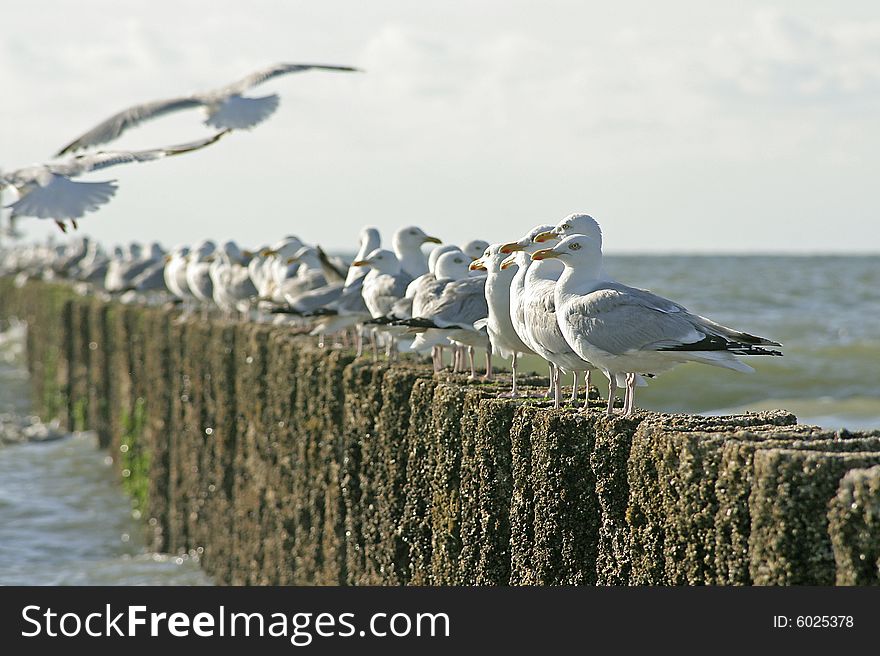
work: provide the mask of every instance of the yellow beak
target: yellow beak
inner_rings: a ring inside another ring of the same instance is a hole
[[[500,247],[499,252],[503,254],[508,254],[519,251],[521,251],[525,248],[518,242],[511,242],[505,244]]]
[[[540,233],[534,237],[533,241],[536,243],[541,243],[552,240],[555,240],[559,238],[555,232],[551,230]]]
[[[277,255],[278,252],[279,251],[267,248],[260,251],[260,255],[263,257],[267,257]]]
[[[475,271],[479,270],[482,271],[486,271],[487,269],[483,262],[481,258],[478,258],[473,260],[469,266],[469,270]]]
[[[552,249],[543,249],[538,251],[537,251],[531,255],[531,260],[541,260],[555,258],[559,257],[558,253]]]
[[[423,241],[423,243],[429,243],[442,244],[442,241],[438,238],[431,236],[426,236]]]
[[[511,255],[511,256],[507,258],[500,263],[500,269],[504,270],[514,264],[516,260],[515,255]]]

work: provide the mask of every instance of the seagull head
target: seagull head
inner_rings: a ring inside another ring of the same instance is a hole
[[[271,247],[267,249],[263,249],[260,253],[263,257],[276,256],[283,260],[292,256],[305,245],[298,237],[292,236],[288,236]]]
[[[433,249],[428,256],[428,271],[431,273],[435,273],[436,264],[439,257],[449,252],[461,252],[461,248],[450,244],[445,245],[441,245]]]
[[[562,239],[571,235],[587,235],[598,241],[601,248],[602,240],[602,236],[600,227],[594,218],[587,214],[574,213],[569,215],[549,230],[540,233],[535,236],[534,241],[540,243],[556,239]]]
[[[480,258],[484,252],[489,247],[489,243],[483,240],[471,240],[461,247],[461,250],[473,260]]]
[[[552,248],[539,250],[531,255],[531,259],[537,261],[549,259],[559,259],[567,267],[593,267],[597,265],[601,268],[602,255],[601,244],[591,236],[575,234],[565,238]]]
[[[502,244],[492,244],[485,249],[481,257],[473,261],[469,267],[473,271],[486,271],[490,273],[496,273],[500,270],[500,266],[506,255],[501,252]]]
[[[361,250],[366,254],[380,247],[381,241],[381,237],[378,229],[372,226],[366,226],[361,229],[359,237],[359,242]]]
[[[483,256],[472,261],[468,268],[471,271],[488,271],[487,266],[484,261]]]
[[[419,247],[425,243],[432,243],[439,244],[443,242],[440,239],[426,234],[422,229],[416,226],[406,226],[398,230],[394,235],[393,239],[396,250],[405,250]]]
[[[455,250],[443,254],[437,259],[434,274],[437,279],[446,279],[459,280],[468,276],[468,270],[471,260],[466,254],[459,250]]]
[[[548,224],[541,224],[533,228],[520,239],[516,241],[507,243],[502,245],[500,251],[501,253],[508,254],[520,251],[533,252],[540,247],[534,245],[536,236],[549,231],[553,229],[553,226]]]
[[[523,250],[521,250],[513,253],[500,262],[499,267],[500,270],[506,270],[514,265],[520,267],[527,264],[530,260],[530,254]]]
[[[318,252],[316,248],[309,246],[304,246],[286,260],[286,264],[298,263],[302,263],[311,268],[320,268],[321,264]]]
[[[397,274],[400,270],[400,264],[398,259],[394,252],[386,249],[375,249],[365,259],[353,261],[352,266],[368,266],[381,273],[392,274]]]

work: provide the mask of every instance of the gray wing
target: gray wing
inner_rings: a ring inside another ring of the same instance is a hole
[[[443,289],[451,282],[451,279],[438,279],[431,273],[427,273],[418,277],[408,286],[407,295],[412,291],[412,303],[411,310],[412,316],[421,317],[425,317],[432,313],[431,305],[438,301]]]
[[[62,175],[51,175],[44,184],[35,185],[25,192],[16,202],[9,205],[15,216],[28,216],[45,219],[66,220],[76,220],[82,217],[88,212],[94,211],[111,199],[117,190],[115,181],[93,182],[79,182],[73,181]]]
[[[526,301],[523,305],[523,317],[528,330],[533,339],[548,353],[560,356],[572,356],[577,357],[566,341],[558,325],[555,307],[555,282],[538,280],[529,290]]]
[[[472,329],[475,322],[488,316],[488,308],[485,296],[486,276],[477,276],[449,283],[445,288],[438,302],[432,305],[433,314],[428,318],[432,318],[435,324],[441,327],[459,326],[468,329]]]
[[[234,95],[239,95],[252,88],[269,80],[283,75],[311,70],[327,70],[349,72],[359,72],[357,68],[342,66],[315,64],[278,63],[252,73],[232,83],[213,91],[209,94],[216,97],[226,97]]]
[[[739,350],[743,347],[756,346],[782,346],[778,342],[733,329],[696,314],[689,312],[684,306],[646,290],[631,287],[618,283],[603,284],[604,289],[611,290],[630,300],[631,304],[642,308],[641,312],[653,311],[654,314],[644,314],[653,317],[654,333],[649,332],[644,336],[657,338],[650,348],[678,350]],[[666,315],[666,318],[658,317],[657,313]],[[680,331],[678,337],[674,334],[676,330]],[[667,341],[667,333],[662,331],[667,331],[670,337]],[[688,333],[688,327],[693,331]]]
[[[387,274],[383,274],[373,279],[369,284],[365,283],[363,290],[365,300],[374,317],[386,316],[391,311],[394,303],[404,296],[408,283],[412,280],[409,276],[402,274],[394,276]]]
[[[93,146],[109,142],[118,138],[125,130],[138,125],[144,121],[177,111],[203,106],[206,102],[197,96],[190,96],[149,102],[133,106],[115,114],[68,144],[56,153],[55,157]]]
[[[362,292],[365,276],[361,276],[344,288],[341,297],[336,301],[328,305],[328,308],[334,310],[343,315],[369,313],[363,299]]]
[[[328,283],[322,271],[318,270],[309,270],[294,277],[288,278],[282,282],[280,288],[281,293],[289,303],[300,295],[306,292],[323,287]]]
[[[181,144],[151,149],[135,151],[103,151],[91,154],[81,155],[61,163],[47,165],[48,170],[55,174],[73,177],[85,173],[111,167],[119,164],[150,161],[196,151],[215,143],[230,131],[224,130],[205,138]]]
[[[131,281],[131,287],[138,291],[146,291],[167,290],[165,282],[163,261],[143,271]]]
[[[235,94],[227,97],[209,106],[208,116],[205,122],[208,125],[218,129],[251,129],[271,116],[276,110],[280,102],[280,97],[276,94],[260,97],[247,97]]]
[[[398,319],[407,319],[412,318],[413,304],[413,297],[405,297],[396,301],[392,307],[391,314]]]
[[[293,309],[302,313],[311,312],[324,307],[340,298],[344,290],[342,283],[337,282],[320,287],[303,293],[295,297],[288,298],[289,303]]]
[[[667,311],[658,308],[654,295],[647,298],[637,293],[628,293],[624,290],[610,288],[595,291],[567,306],[563,320],[568,321],[574,330],[593,346],[606,352],[617,355],[640,350],[669,350],[698,344],[708,335],[698,327],[697,317],[683,310]]]
[[[242,267],[234,271],[229,283],[228,292],[232,298],[242,300],[256,297],[258,293],[256,288],[250,278],[246,268]]]

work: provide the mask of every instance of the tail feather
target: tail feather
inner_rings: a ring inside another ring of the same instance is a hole
[[[705,327],[710,328],[715,335],[725,338],[731,341],[749,345],[764,346],[782,346],[781,343],[765,338],[736,330],[720,324],[704,317],[699,318],[705,325]]]
[[[738,355],[759,355],[782,356],[782,351],[761,348],[744,340],[734,341],[723,336],[711,334],[705,336],[701,341],[662,347],[658,349],[662,351],[701,352],[728,352]],[[779,344],[762,338],[753,338],[764,341],[756,342],[765,345],[772,345],[779,346]]]

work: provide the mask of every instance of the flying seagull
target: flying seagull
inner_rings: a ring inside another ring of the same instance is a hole
[[[125,163],[150,161],[198,150],[216,142],[230,130],[223,130],[203,139],[179,145],[139,151],[103,151],[71,157],[65,161],[30,166],[6,173],[0,172],[0,190],[6,187],[15,187],[20,198],[10,205],[12,217],[30,216],[42,219],[53,219],[62,231],[67,232],[65,221],[70,221],[74,229],[78,228],[77,220],[106,203],[114,196],[117,188],[115,180],[95,182],[79,182],[71,179],[83,174]]]
[[[58,156],[115,140],[126,130],[147,120],[180,110],[201,107],[207,112],[206,124],[220,130],[229,129],[249,129],[264,121],[277,109],[280,99],[277,94],[259,97],[253,97],[242,95],[248,90],[271,79],[282,75],[312,70],[326,70],[350,72],[359,72],[356,68],[330,65],[281,63],[264,68],[228,85],[212,90],[181,97],[154,101],[132,106],[112,116],[73,141],[59,151]]]

